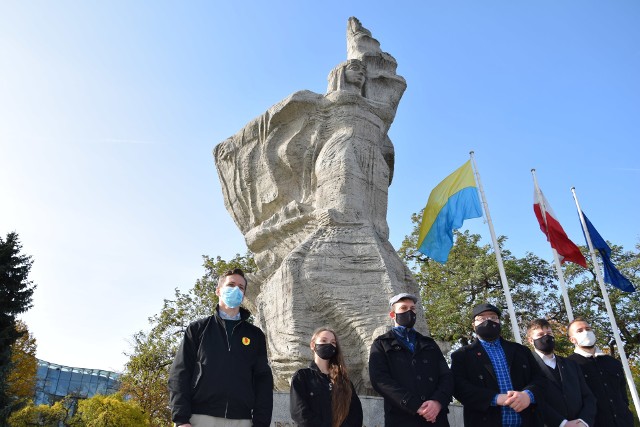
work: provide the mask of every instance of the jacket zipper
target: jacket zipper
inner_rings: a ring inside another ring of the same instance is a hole
[[[225,330],[225,336],[227,340],[228,344],[228,351],[231,352],[230,343],[230,338],[232,337],[235,330],[240,324],[242,320],[236,324],[233,328],[230,336],[227,336],[226,331],[226,325],[223,320],[223,326]],[[225,418],[226,419],[227,418],[228,406],[229,401],[227,400],[226,402],[224,419]]]

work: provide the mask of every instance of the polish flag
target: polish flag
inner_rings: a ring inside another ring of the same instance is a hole
[[[586,268],[587,266],[586,261],[579,249],[568,237],[559,222],[557,221],[556,216],[545,197],[539,188],[534,188],[534,211],[540,226],[541,231],[545,234],[553,249],[557,251],[561,262],[572,262],[580,265]]]

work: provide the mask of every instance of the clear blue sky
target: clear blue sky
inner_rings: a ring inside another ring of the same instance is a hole
[[[410,215],[423,207],[433,186],[468,159],[468,151],[474,150],[497,234],[509,236],[507,247],[519,257],[530,251],[551,262],[551,252],[537,225],[532,209],[533,184],[530,169],[536,167],[540,186],[572,240],[584,244],[569,187],[576,186],[582,207],[605,238],[630,250],[640,241],[638,188],[640,183],[640,3],[632,0],[539,2],[488,1],[354,2],[236,2],[114,1],[106,2],[5,0],[0,5],[0,234],[16,230],[35,261],[31,277],[38,284],[33,309],[23,316],[38,341],[38,357],[56,363],[89,368],[122,370],[130,335],[148,326],[147,318],[160,310],[164,298],[171,298],[175,287],[187,290],[202,273],[201,254],[229,258],[246,250],[243,238],[225,210],[211,152],[214,146],[287,95],[303,88],[324,94],[328,72],[346,57],[345,33],[348,16],[357,16],[398,62],[398,71],[409,83],[390,133],[396,152],[395,178],[390,190],[388,219],[395,248],[412,229]],[[479,218],[464,225],[489,241],[488,227]]]

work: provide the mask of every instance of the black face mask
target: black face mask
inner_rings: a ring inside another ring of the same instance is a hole
[[[330,359],[335,355],[336,351],[336,347],[331,344],[327,343],[325,344],[316,344],[315,347],[315,352],[320,358],[324,360],[328,360]]]
[[[490,320],[485,320],[485,321],[476,326],[475,329],[476,334],[482,339],[486,341],[492,341],[496,339],[500,336],[501,330],[501,324]]]
[[[416,319],[416,313],[410,310],[402,313],[395,313],[395,322],[399,325],[407,328],[411,328],[415,325]]]
[[[555,340],[553,336],[549,335],[545,335],[537,339],[533,340],[534,347],[538,350],[545,354],[549,354],[553,353],[555,346]]]

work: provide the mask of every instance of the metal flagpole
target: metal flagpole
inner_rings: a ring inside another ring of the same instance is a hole
[[[503,263],[499,246],[492,223],[488,206],[485,196],[477,166],[474,157],[474,153],[472,150],[470,154],[477,183],[485,213],[489,227],[497,262],[503,288],[506,299],[512,327],[515,341],[520,344],[522,343],[519,329],[510,293],[510,291]]]
[[[578,211],[580,219],[587,241],[596,275],[603,297],[618,349],[628,385],[630,390],[636,411],[636,414],[640,414],[640,401],[629,366],[617,325],[613,313],[609,298],[600,269],[600,268],[587,226],[575,192],[575,187],[572,187],[571,189]]]
[[[572,322],[574,318],[572,309],[569,298],[558,254],[555,248],[552,247],[552,251],[554,258],[554,264],[558,275],[562,293],[568,317],[569,322]],[[544,204],[544,199],[538,185],[535,169],[530,169],[533,176],[536,197],[541,210],[543,220],[547,229],[547,235],[550,245],[552,240],[549,237],[549,230],[546,215],[546,208]]]

